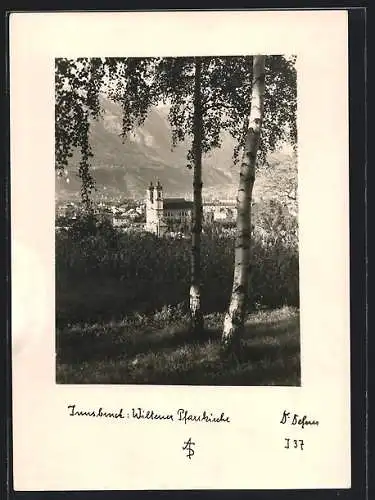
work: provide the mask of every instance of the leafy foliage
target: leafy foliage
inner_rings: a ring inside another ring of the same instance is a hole
[[[187,292],[189,288],[190,241],[186,239],[179,240],[159,239],[150,234],[136,235],[120,233],[105,222],[88,218],[77,221],[71,230],[56,235],[57,315],[58,321],[91,321],[101,319],[121,318],[125,314],[137,311],[149,314],[158,309],[182,303],[187,311]],[[295,218],[280,212],[276,205],[266,221],[261,209],[256,217],[253,242],[253,262],[251,292],[248,307],[274,307],[284,305],[298,305],[298,253]],[[204,234],[202,240],[202,274],[205,291],[203,307],[206,312],[222,311],[226,308],[231,289],[233,262],[233,239],[215,232],[211,235]]]
[[[94,179],[91,173],[91,159],[93,155],[90,143],[90,123],[99,117],[101,111],[100,106],[100,92],[106,92],[116,102],[120,102],[123,110],[123,138],[135,126],[142,124],[146,117],[148,109],[154,101],[149,80],[154,59],[134,58],[80,58],[72,60],[59,58],[55,60],[55,90],[56,94],[55,115],[55,142],[56,158],[55,167],[60,174],[66,168],[75,148],[79,149],[81,156],[78,174],[82,181],[81,195],[86,207],[92,209],[90,202],[90,194],[95,187]]]
[[[121,104],[123,112],[122,137],[126,138],[130,131],[134,128],[142,125],[147,116],[148,111],[151,106],[157,104],[158,99],[153,86],[153,75],[155,66],[157,59],[153,58],[139,58],[109,58],[105,60],[107,82],[106,89],[109,98],[116,102]]]
[[[63,58],[55,59],[55,85],[56,93],[55,116],[55,147],[56,169],[61,173],[68,164],[74,147],[79,148],[81,153],[81,158],[79,166],[79,175],[82,180],[82,200],[89,208],[90,202],[90,194],[94,186],[94,180],[90,171],[90,159],[92,155],[89,139],[90,120],[97,117],[100,112],[99,93],[104,73],[103,61],[99,58],[80,58],[73,61]]]
[[[266,163],[266,154],[276,150],[283,141],[289,141],[296,150],[297,140],[297,77],[295,65],[296,57],[287,58],[283,56],[276,55],[266,56],[265,66],[266,82],[265,80],[264,113],[260,149],[260,163]]]
[[[228,56],[224,57],[202,57],[202,76],[201,80],[203,128],[204,132],[203,149],[204,153],[221,146],[221,134],[225,129],[238,142],[234,152],[234,161],[238,160],[240,150],[244,143],[248,117],[250,113],[252,82],[252,56]],[[283,141],[288,140],[295,144],[297,139],[296,118],[296,81],[295,58],[287,59],[282,56],[267,56],[266,64],[265,116],[259,158],[264,164],[267,153],[276,149]],[[169,118],[172,129],[173,145],[193,135],[193,90],[194,58],[164,58],[156,66],[156,85],[159,96],[171,105]]]
[[[194,57],[178,57],[174,58],[83,58],[73,59],[59,58],[55,60],[55,78],[56,100],[55,112],[56,126],[55,135],[56,169],[61,172],[66,168],[75,148],[80,149],[81,157],[78,174],[82,180],[82,199],[87,204],[95,185],[91,170],[90,123],[100,115],[100,93],[105,91],[112,100],[121,104],[123,111],[122,137],[126,136],[133,128],[143,123],[151,106],[163,100],[170,104],[169,120],[172,128],[172,142],[175,146],[180,141],[193,136],[193,123]],[[240,149],[243,145],[250,109],[252,77],[252,56],[235,56],[215,57],[201,57],[202,70],[201,77],[203,136],[202,148],[204,153],[221,146],[221,131],[228,131],[237,142],[234,152],[234,161],[238,160]],[[295,57],[287,58],[282,55],[266,56],[266,75],[265,112],[259,157],[260,163],[265,163],[267,153],[276,149],[281,142],[288,140],[295,144],[297,139],[296,116],[297,99]],[[187,161],[193,160],[191,150]]]

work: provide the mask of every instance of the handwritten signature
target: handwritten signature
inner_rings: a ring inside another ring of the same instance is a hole
[[[314,419],[308,418],[308,416],[306,415],[300,416],[300,415],[296,413],[292,413],[288,411],[284,410],[282,416],[280,423],[281,424],[289,424],[293,426],[297,426],[303,429],[308,426],[319,426],[319,421]]]

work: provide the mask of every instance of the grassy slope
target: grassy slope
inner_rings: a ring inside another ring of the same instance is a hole
[[[244,336],[240,358],[225,360],[219,358],[219,343],[223,318],[222,314],[207,315],[205,320],[206,332],[200,341],[192,341],[187,331],[187,317],[167,307],[152,317],[139,316],[116,323],[99,324],[82,326],[70,326],[57,331],[57,383],[90,384],[139,384],[228,385],[263,385],[296,386],[300,385],[300,357],[299,314],[297,309],[285,307],[274,311],[262,311],[249,315],[246,322],[246,331]]]

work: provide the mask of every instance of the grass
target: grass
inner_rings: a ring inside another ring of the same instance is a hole
[[[270,311],[259,311],[248,316],[240,356],[224,360],[220,355],[220,340],[223,318],[221,312],[205,316],[205,331],[199,340],[191,339],[187,327],[187,317],[177,309],[166,307],[152,316],[138,315],[126,318],[121,321],[102,324],[70,325],[57,330],[57,363],[56,382],[62,384],[134,384],[205,385],[300,386],[300,353],[299,314],[298,309],[287,307]]]

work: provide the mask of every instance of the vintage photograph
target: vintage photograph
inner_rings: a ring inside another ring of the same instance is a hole
[[[134,384],[258,386],[300,386],[299,262],[298,217],[297,59],[294,55],[254,55],[231,56],[147,57],[55,59],[55,163],[56,383],[61,384]]]
[[[351,366],[349,132],[349,88],[348,16],[346,10],[244,11],[179,11],[21,13],[10,16],[11,211],[12,345],[12,459],[15,491],[112,491],[307,490],[351,488]]]

